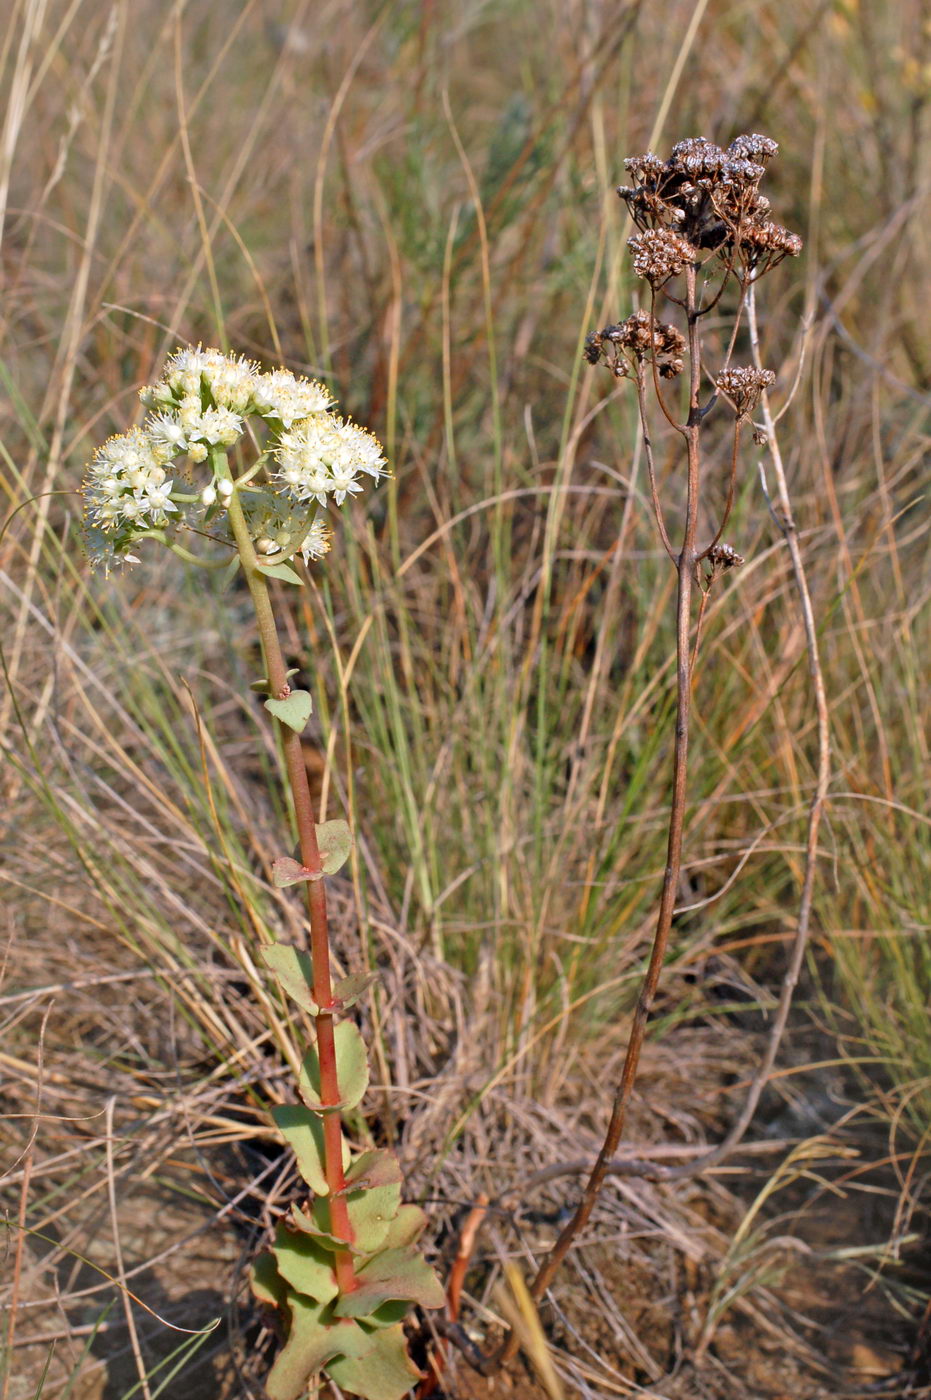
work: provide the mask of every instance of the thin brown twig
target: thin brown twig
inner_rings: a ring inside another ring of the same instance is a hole
[[[657,525],[664,548],[670,559],[675,563],[676,555],[668,534],[658,494],[652,439],[650,435],[646,401],[643,364],[639,362],[636,369],[636,381],[638,404],[646,462],[651,501]]]
[[[725,504],[720,523],[715,535],[708,545],[697,554],[699,562],[710,555],[715,546],[719,543],[730,518],[734,502],[737,475],[740,432],[743,421],[742,416],[737,416],[734,425],[732,453]]]

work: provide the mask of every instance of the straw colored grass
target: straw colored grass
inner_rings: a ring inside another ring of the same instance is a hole
[[[346,970],[377,966],[382,983],[365,1012],[380,1081],[354,1131],[396,1145],[434,1217],[437,1256],[454,1249],[458,1215],[480,1191],[512,1201],[532,1172],[595,1151],[643,960],[663,863],[673,685],[672,576],[651,529],[634,405],[580,366],[583,332],[627,311],[622,209],[611,192],[624,154],[699,131],[715,139],[758,128],[779,139],[779,208],[807,250],[771,293],[761,330],[765,362],[789,364],[774,396],[782,448],[815,609],[830,709],[833,774],[818,851],[812,952],[792,1037],[833,1069],[808,1072],[789,1045],[761,1114],[787,1124],[707,1182],[670,1188],[618,1177],[544,1320],[567,1394],[726,1395],[740,1348],[795,1347],[799,1395],[857,1380],[788,1306],[739,1221],[797,1141],[834,1133],[815,1191],[873,1192],[881,1204],[866,1233],[902,1327],[924,1307],[924,1281],[891,1262],[885,1241],[913,1235],[922,1218],[931,1064],[927,1046],[929,836],[921,658],[928,654],[928,437],[927,29],[921,5],[652,5],[244,4],[240,7],[15,0],[0,38],[0,209],[5,287],[0,340],[0,482],[10,522],[1,540],[4,939],[0,1059],[5,1226],[2,1398],[257,1395],[265,1344],[242,1290],[244,1264],[293,1183],[267,1122],[305,1037],[254,961],[261,936],[303,937],[298,905],[268,879],[286,816],[267,791],[278,761],[245,688],[259,665],[245,605],[154,558],[109,585],[88,575],[77,538],[79,470],[94,445],[133,418],[136,390],[175,343],[201,340],[329,378],[348,409],[383,438],[395,473],[366,512],[345,509],[333,562],[294,608],[287,644],[316,698],[311,771],[324,814],[347,815],[358,837],[348,879],[334,882],[337,955]],[[817,758],[815,720],[790,557],[749,469],[728,536],[749,563],[709,605],[697,691],[683,905],[649,1050],[633,1149],[693,1150],[723,1137],[752,1075],[794,928]],[[492,1332],[505,1261],[529,1262],[574,1182],[559,1177],[486,1230],[467,1289],[476,1327]],[[706,1370],[663,1379],[700,1342]],[[830,1087],[819,1123],[800,1111]],[[642,1140],[659,1113],[665,1142]]]

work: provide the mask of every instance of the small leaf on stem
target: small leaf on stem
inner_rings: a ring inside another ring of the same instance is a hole
[[[300,1175],[315,1195],[326,1196],[329,1190],[325,1174],[325,1160],[323,1124],[320,1115],[300,1104],[274,1106],[271,1111],[274,1122],[285,1140],[294,1152]],[[348,1167],[350,1160],[349,1147],[343,1139],[343,1167]]]
[[[327,874],[334,874],[339,870],[349,856],[352,844],[352,835],[348,824],[339,818],[316,825],[316,832],[323,870]]]
[[[358,1002],[366,992],[378,979],[378,972],[352,974],[337,981],[333,988],[335,1004],[340,1010],[346,1010]]]
[[[402,1182],[402,1175],[398,1159],[394,1153],[383,1149],[376,1149],[361,1153],[352,1164],[346,1175],[345,1193],[375,1188]]]
[[[313,996],[313,970],[310,956],[286,944],[276,943],[260,949],[260,957],[280,981],[286,993],[304,1010],[313,1015],[319,1014],[320,1008]]]
[[[264,703],[265,708],[278,720],[300,734],[306,726],[312,712],[312,698],[309,693],[301,690],[294,690],[285,699],[269,698]]]
[[[284,1223],[279,1223],[273,1250],[280,1276],[299,1293],[319,1303],[327,1303],[336,1297],[339,1291],[333,1262],[333,1254],[321,1246],[311,1235],[288,1229]]]
[[[423,1232],[428,1223],[427,1215],[420,1207],[413,1204],[405,1204],[400,1206],[397,1214],[390,1224],[383,1245],[384,1250],[400,1248],[413,1244]]]
[[[445,1301],[444,1289],[433,1269],[411,1248],[382,1250],[358,1269],[357,1286],[353,1292],[340,1297],[333,1307],[339,1316],[364,1317],[387,1302],[405,1299],[426,1308],[441,1308]]]
[[[299,861],[292,858],[282,856],[275,859],[272,865],[272,881],[276,888],[285,888],[301,882],[314,882],[324,878],[324,870],[315,872],[310,870]]]
[[[305,1056],[299,1078],[299,1090],[306,1105],[315,1112],[323,1113],[354,1108],[361,1100],[368,1086],[369,1070],[365,1045],[360,1032],[352,1021],[342,1021],[334,1027],[339,1103],[326,1105],[321,1098],[320,1067],[317,1048],[313,1046]]]
[[[255,571],[263,575],[303,587],[303,582],[297,573],[285,563],[273,564],[259,564],[255,565]]]

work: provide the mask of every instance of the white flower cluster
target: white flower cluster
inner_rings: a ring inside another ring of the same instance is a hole
[[[198,507],[207,510],[210,522],[226,509],[234,488],[222,465],[215,475],[214,463],[244,436],[247,419],[258,419],[270,468],[263,483],[248,484],[255,472],[249,472],[239,495],[254,536],[271,544],[260,553],[301,552],[306,560],[320,558],[329,547],[329,531],[313,517],[318,506],[339,505],[362,489],[360,475],[378,481],[387,466],[379,442],[369,432],[331,413],[334,401],[322,384],[281,369],[264,372],[250,360],[199,347],[179,350],[169,357],[162,379],[141,391],[140,398],[150,412],[142,427],[111,439],[98,450],[86,473],[84,484],[86,529],[93,558],[107,566],[126,556],[135,537],[189,520]],[[210,476],[192,491],[168,479],[170,463],[183,456],[192,465],[209,462]]]
[[[164,375],[155,386],[143,389],[140,396],[144,405],[157,411],[146,421],[146,430],[172,447],[175,453],[184,452],[196,462],[205,461],[212,446],[230,446],[242,435],[245,417],[254,415],[287,429],[308,416],[325,413],[333,402],[323,385],[282,369],[263,374],[256,364],[240,357],[227,356],[217,349],[180,349],[169,358]]]
[[[87,520],[94,526],[105,531],[117,530],[124,526],[134,526],[137,530],[160,527],[168,523],[169,513],[177,512],[178,507],[171,499],[173,484],[167,477],[166,466],[172,454],[144,431],[134,427],[128,434],[112,437],[99,448],[87,471],[84,487]]]
[[[380,444],[372,434],[352,423],[330,414],[321,413],[307,418],[282,434],[274,453],[280,466],[275,478],[295,500],[305,502],[313,500],[324,506],[330,494],[340,506],[347,496],[362,491],[362,486],[358,479],[360,473],[368,474],[377,481],[384,471],[385,463]]]

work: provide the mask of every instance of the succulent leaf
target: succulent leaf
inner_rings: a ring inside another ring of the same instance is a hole
[[[382,1247],[386,1249],[402,1248],[414,1243],[423,1232],[428,1222],[426,1214],[420,1207],[412,1204],[403,1204],[399,1209],[395,1217],[391,1222]]]
[[[299,1078],[299,1091],[308,1108],[320,1113],[351,1109],[359,1104],[368,1087],[369,1069],[364,1041],[357,1027],[350,1021],[342,1021],[334,1027],[338,1084],[340,1096],[339,1104],[324,1104],[321,1097],[320,1065],[316,1047],[312,1047],[305,1056]]]
[[[276,888],[285,888],[301,882],[313,882],[323,878],[325,872],[321,871],[317,872],[311,871],[299,861],[290,857],[281,856],[274,860],[272,866],[272,882]]]
[[[324,1196],[330,1191],[325,1177],[323,1124],[320,1117],[302,1104],[273,1106],[271,1113],[277,1127],[295,1154],[300,1174],[315,1195]],[[350,1160],[349,1147],[343,1140],[343,1166],[347,1167]]]
[[[347,860],[352,846],[352,834],[348,825],[343,819],[334,819],[316,825],[316,833],[323,871],[327,874],[335,874]]]
[[[262,677],[250,683],[249,689],[257,693],[268,693],[270,689],[270,683],[267,677]],[[298,673],[299,668],[294,667],[287,670],[285,674],[287,679]],[[238,558],[235,562],[238,564]]]
[[[285,1301],[287,1287],[279,1272],[275,1258],[271,1251],[265,1251],[256,1258],[250,1269],[250,1285],[253,1294],[259,1302],[274,1307],[282,1307]]]
[[[313,997],[313,976],[312,963],[309,955],[285,944],[276,943],[260,949],[261,959],[277,977],[288,995],[303,1009],[313,1015],[319,1014],[319,1007]]]
[[[435,1272],[411,1247],[401,1249],[382,1250],[359,1268],[357,1275],[358,1285],[353,1292],[340,1296],[334,1306],[334,1312],[340,1316],[364,1318],[387,1302],[404,1299],[426,1308],[438,1308],[444,1305],[445,1293]]]
[[[336,982],[333,989],[333,994],[341,1009],[345,1010],[356,1004],[373,984],[378,980],[377,972],[352,974]]]
[[[289,1229],[284,1223],[279,1223],[276,1235],[276,1242],[273,1248],[279,1274],[296,1292],[321,1304],[327,1303],[337,1296],[338,1288],[333,1262],[333,1254],[329,1252],[310,1235]]]
[[[289,1290],[286,1301],[291,1316],[288,1338],[275,1360],[266,1382],[267,1400],[302,1400],[312,1376],[341,1351],[333,1329],[320,1320],[326,1305],[311,1301]]]
[[[307,691],[294,690],[286,698],[268,698],[263,705],[273,716],[299,734],[304,730],[312,712],[312,697]]]
[[[398,1325],[367,1334],[368,1346],[359,1356],[342,1355],[327,1366],[328,1372],[341,1388],[365,1400],[399,1400],[408,1393],[414,1383],[421,1375],[408,1356],[405,1337],[402,1326]]]
[[[276,565],[262,564],[255,565],[255,571],[265,576],[302,586],[303,582],[297,573],[285,563],[274,564]]]

